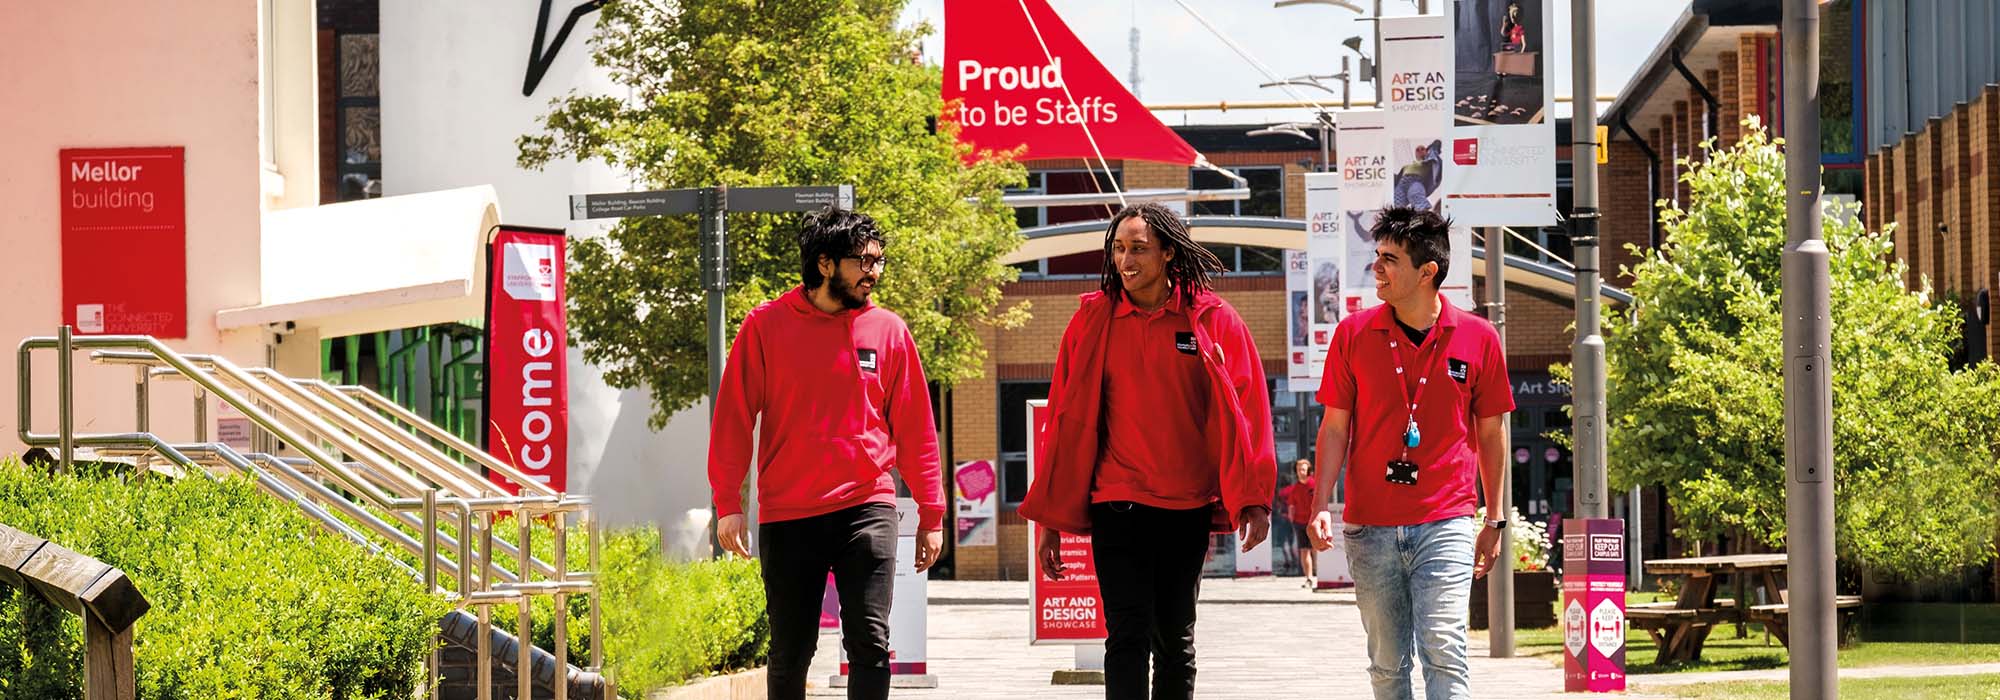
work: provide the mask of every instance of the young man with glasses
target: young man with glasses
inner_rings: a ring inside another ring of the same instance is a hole
[[[799,234],[802,285],[750,312],[733,342],[716,401],[711,428],[709,475],[718,517],[717,536],[723,548],[746,559],[751,556],[740,493],[752,456],[753,427],[758,465],[759,547],[771,631],[767,697],[801,699],[817,641],[820,603],[828,572],[833,574],[841,606],[842,629],[849,670],[848,698],[886,698],[890,683],[889,625],[897,540],[896,484],[889,470],[900,472],[919,508],[915,570],[928,570],[941,552],[944,505],[937,441],[927,383],[912,335],[900,317],[868,300],[887,265],[883,236],[869,216],[830,207],[806,217]]]

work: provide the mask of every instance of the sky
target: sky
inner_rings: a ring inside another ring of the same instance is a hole
[[[1281,89],[1256,87],[1268,79],[1173,0],[1047,0],[1054,9],[1114,76],[1129,84],[1130,64],[1129,32],[1136,25],[1141,34],[1139,97],[1145,104],[1295,100]],[[1363,50],[1372,52],[1372,22],[1357,21],[1355,12],[1329,5],[1302,5],[1276,9],[1270,0],[1185,0],[1187,4],[1280,77],[1338,72],[1343,38],[1360,34],[1364,39]],[[1689,4],[1687,0],[1594,0],[1597,4],[1597,94],[1615,96]],[[1310,120],[1307,111],[1160,111],[1155,113],[1167,124],[1257,124]],[[1548,0],[1555,7],[1550,58],[1557,96],[1569,96],[1569,0]],[[942,62],[943,0],[912,0],[902,15],[906,25],[927,20],[936,30],[924,42],[924,56],[933,63]],[[1384,16],[1416,15],[1415,0],[1382,0]],[[1339,97],[1307,88],[1300,93],[1318,101],[1338,101]],[[1372,97],[1370,85],[1356,80],[1355,99]],[[1430,0],[1432,14],[1441,14],[1446,0]],[[1568,104],[1557,104],[1556,115],[1567,117]],[[1365,8],[1372,0],[1350,0]]]

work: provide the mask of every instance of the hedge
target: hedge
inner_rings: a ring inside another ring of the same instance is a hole
[[[139,698],[409,698],[433,644],[439,618],[450,607],[404,571],[319,527],[291,505],[261,492],[245,479],[130,480],[119,474],[54,474],[0,459],[0,522],[107,562],[126,572],[153,607],[135,626],[135,661]],[[0,698],[81,698],[81,635],[79,618],[0,583]]]

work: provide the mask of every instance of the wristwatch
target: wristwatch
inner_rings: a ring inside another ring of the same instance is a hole
[[[1509,523],[1505,519],[1497,520],[1490,520],[1485,520],[1486,527],[1494,529],[1505,529]]]

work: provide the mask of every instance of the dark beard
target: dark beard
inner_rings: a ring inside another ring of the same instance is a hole
[[[867,300],[858,293],[854,287],[838,276],[828,277],[828,288],[832,298],[840,303],[846,309],[850,310],[863,308],[867,304]]]

